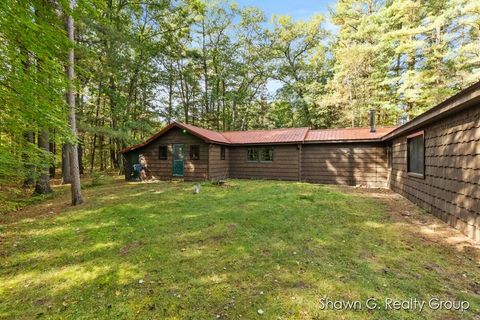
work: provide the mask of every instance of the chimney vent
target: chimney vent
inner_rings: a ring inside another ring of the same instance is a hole
[[[370,109],[370,132],[372,133],[376,132],[375,125],[375,109]]]

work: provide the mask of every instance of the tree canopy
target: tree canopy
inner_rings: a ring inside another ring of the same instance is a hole
[[[218,130],[243,130],[247,129],[304,126],[315,128],[367,126],[369,109],[376,108],[379,125],[395,125],[401,117],[414,117],[480,78],[480,5],[477,1],[459,0],[339,0],[333,5],[329,16],[315,15],[304,21],[287,16],[275,16],[270,19],[258,8],[242,7],[231,1],[181,0],[177,1],[79,0],[71,12],[68,1],[35,0],[31,1],[7,0],[0,2],[0,178],[3,182],[34,179],[61,160],[61,145],[76,142],[79,146],[80,171],[122,170],[123,165],[120,150],[130,144],[143,140],[166,123],[176,120]],[[75,96],[78,139],[69,132],[68,107],[65,100],[68,84],[66,71],[68,50],[75,47]],[[70,42],[65,26],[66,21],[63,12],[71,13],[75,20],[75,40]],[[45,139],[51,144],[47,151],[40,142]]]

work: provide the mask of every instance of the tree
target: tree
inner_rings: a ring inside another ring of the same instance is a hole
[[[65,120],[64,101],[62,93],[65,83],[65,76],[63,68],[63,63],[68,44],[68,40],[63,32],[58,32],[62,27],[62,22],[57,13],[57,7],[50,3],[39,0],[27,1],[10,1],[0,1],[0,72],[0,104],[2,108],[0,115],[0,182],[9,184],[20,181],[20,185],[27,179],[27,185],[38,177],[38,173],[42,172],[46,161],[50,161],[51,157],[46,157],[43,140],[40,145],[35,143],[34,133],[45,131],[55,132],[57,137],[66,136],[68,132]]]
[[[295,122],[295,126],[315,126],[315,114],[319,108],[316,99],[311,99],[310,90],[315,88],[318,83],[322,87],[325,80],[322,70],[323,59],[326,51],[322,43],[326,38],[328,34],[322,26],[324,19],[322,15],[318,15],[305,22],[303,21],[294,22],[290,16],[278,16],[273,19],[273,30],[267,33],[271,42],[272,56],[274,67],[272,78],[284,83],[279,95],[288,101],[296,111],[297,118]]]
[[[67,27],[68,37],[72,44],[68,52],[68,86],[67,101],[69,108],[69,125],[71,130],[71,134],[74,140],[69,145],[69,160],[71,176],[71,201],[72,205],[78,205],[84,202],[83,201],[81,190],[79,164],[76,122],[75,98],[74,89],[74,66],[75,60],[73,43],[74,45],[74,21],[71,13],[69,13],[67,17]],[[70,10],[74,10],[74,4],[75,0],[70,0]]]
[[[50,185],[50,181],[48,169],[49,169],[49,164],[51,163],[49,155],[49,134],[47,129],[42,129],[38,137],[38,145],[43,151],[43,157],[44,161],[42,165],[39,166],[39,176],[36,182],[35,187],[34,194],[47,194],[52,192]]]

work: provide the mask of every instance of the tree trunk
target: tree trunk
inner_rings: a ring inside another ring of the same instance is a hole
[[[53,192],[50,186],[50,182],[48,166],[49,165],[45,164],[39,177],[36,183],[35,188],[34,194],[47,194]],[[42,128],[42,130],[38,137],[38,147],[46,152],[49,152],[49,147],[48,130]]]
[[[68,144],[63,144],[62,149],[62,183],[65,184],[69,184],[71,183],[71,179],[70,158],[70,145]]]
[[[102,99],[101,98],[101,88],[102,84],[100,81],[98,88],[97,106],[96,110],[95,121],[95,127],[97,130],[99,123],[99,117]],[[97,137],[97,133],[95,132],[93,137],[91,155],[90,172],[93,172],[94,168],[95,158],[96,147]]]
[[[23,158],[25,169],[25,177],[23,185],[25,187],[29,187],[34,185],[35,181],[34,176],[35,166],[29,163],[30,156],[26,153],[25,152]],[[35,133],[31,131],[27,131],[29,132],[25,132],[24,137],[26,143],[35,143]]]
[[[172,121],[173,115],[173,78],[172,73],[173,67],[171,63],[168,77],[168,88],[169,86],[168,95],[169,95],[168,102],[168,112],[167,119],[169,125]]]
[[[102,171],[102,173],[105,169],[104,148],[104,146],[105,138],[103,134],[100,134],[99,139],[99,147],[98,145],[100,156],[100,171]],[[104,122],[102,119],[102,127],[104,126]]]
[[[208,88],[209,84],[208,73],[207,54],[206,41],[205,43],[206,36],[205,21],[205,17],[202,21],[202,64],[204,76],[204,104],[205,112],[208,116],[210,110],[209,109],[209,105]]]
[[[54,135],[53,139],[49,143],[49,149],[53,156],[53,161],[49,169],[49,172],[50,178],[55,178],[56,169],[55,165],[56,153],[55,132],[56,131],[53,131]]]
[[[84,138],[81,137],[80,139],[80,143],[78,145],[78,156],[79,170],[79,174],[82,175],[84,174],[83,157],[83,151],[84,153],[83,146],[83,142]]]
[[[71,183],[71,189],[72,205],[77,205],[83,202],[81,191],[79,167],[78,156],[76,120],[74,86],[74,49],[73,47],[69,49],[68,56],[68,77],[69,85],[67,99],[69,110],[69,122],[72,135],[75,139],[70,149],[70,165],[72,182]],[[74,23],[73,18],[70,14],[67,19],[67,28],[69,39],[73,44],[75,40],[74,37]],[[74,0],[70,0],[70,6],[72,10],[74,5]]]
[[[90,172],[93,172],[95,160],[96,144],[97,136],[95,132],[92,141],[91,157],[90,166]]]

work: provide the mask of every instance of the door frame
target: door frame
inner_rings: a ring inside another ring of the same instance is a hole
[[[184,159],[185,155],[184,148],[184,144],[178,143],[174,143],[176,144],[172,144],[172,176],[177,177],[183,177],[184,175],[185,166],[185,161]],[[181,161],[175,159],[176,157],[176,146],[180,146],[183,154],[182,157],[182,174],[176,174],[175,171],[175,161]]]

